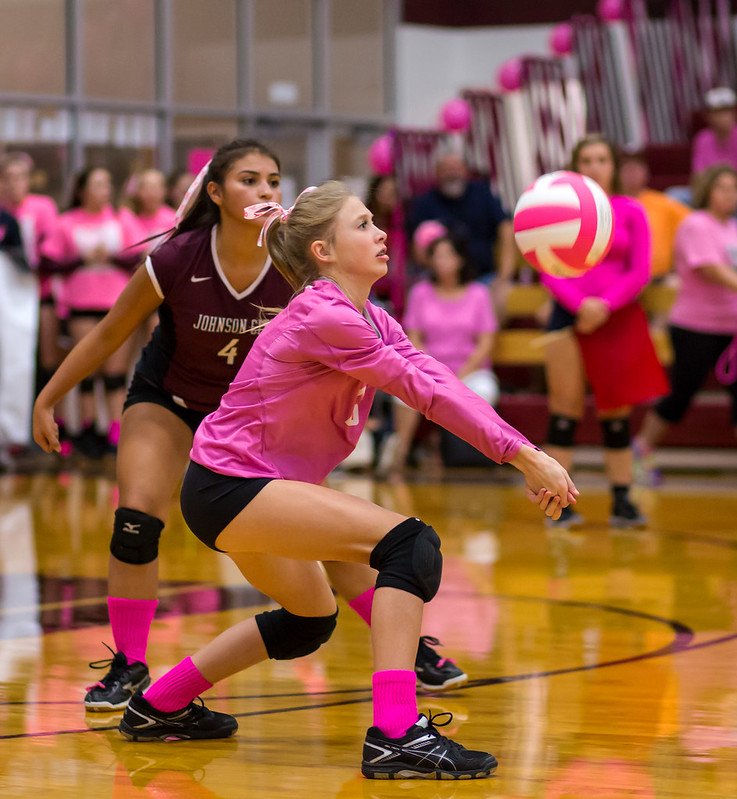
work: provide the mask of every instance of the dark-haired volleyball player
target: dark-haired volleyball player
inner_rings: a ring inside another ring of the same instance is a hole
[[[112,310],[69,355],[37,400],[34,412],[34,437],[47,452],[59,446],[52,410],[55,403],[119,347],[157,307],[161,322],[138,362],[126,401],[117,456],[117,471],[120,493],[110,550],[108,608],[116,650],[107,674],[85,695],[85,706],[90,710],[108,711],[123,708],[135,691],[150,684],[145,652],[150,628],[158,602],[158,542],[171,502],[185,468],[194,432],[205,415],[214,410],[252,345],[263,320],[259,309],[285,307],[293,291],[257,244],[262,225],[242,219],[244,207],[263,201],[280,200],[280,166],[276,155],[257,142],[237,140],[219,149],[183,204],[178,228],[135,274]],[[375,572],[357,564],[327,563],[326,567],[334,586],[364,620],[370,624]],[[424,689],[441,690],[466,681],[466,674],[451,661],[441,657],[421,639],[417,655],[417,679]]]

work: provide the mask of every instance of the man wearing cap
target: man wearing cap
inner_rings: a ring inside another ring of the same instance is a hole
[[[704,95],[705,111],[708,127],[698,132],[694,138],[692,146],[692,174],[697,174],[711,166],[725,164],[737,169],[737,96],[732,88],[723,86],[711,89]]]

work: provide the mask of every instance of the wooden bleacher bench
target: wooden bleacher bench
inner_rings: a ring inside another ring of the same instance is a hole
[[[538,327],[521,328],[514,327],[501,330],[496,336],[493,355],[493,364],[503,366],[519,366],[542,365],[544,361],[544,347],[540,343],[545,331]],[[550,298],[549,293],[539,284],[526,285],[514,284],[509,293],[506,306],[509,319],[532,318]],[[646,288],[640,298],[643,307],[649,316],[665,316],[670,308],[675,297],[675,288],[664,284],[652,284]],[[664,365],[669,365],[673,359],[667,330],[661,327],[652,327],[651,333],[658,357]]]

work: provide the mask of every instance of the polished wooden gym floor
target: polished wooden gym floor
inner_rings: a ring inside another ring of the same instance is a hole
[[[586,525],[578,532],[548,531],[507,468],[488,475],[448,475],[442,482],[389,486],[354,477],[335,477],[334,485],[432,522],[444,539],[445,567],[442,591],[427,609],[424,630],[444,641],[442,652],[457,659],[470,675],[470,685],[449,695],[421,698],[420,708],[454,713],[451,731],[462,743],[491,749],[501,762],[495,778],[473,782],[371,781],[362,779],[358,770],[364,728],[371,723],[368,628],[343,603],[335,637],[314,656],[296,661],[269,662],[215,686],[204,698],[213,708],[237,715],[241,727],[234,738],[219,742],[132,745],[118,735],[115,715],[83,713],[83,688],[101,675],[86,664],[107,654],[101,642],[112,642],[106,619],[104,574],[116,490],[109,478],[68,474],[0,477],[0,797],[129,797],[231,797],[300,799],[522,797],[561,799],[565,797],[737,797],[737,477],[733,474],[668,478],[663,486],[637,495],[652,522],[645,532],[615,532],[607,527],[608,501],[601,476],[593,473],[579,479]],[[267,600],[244,584],[226,558],[207,550],[186,530],[176,509],[162,544],[162,599],[148,651],[154,677],[235,621],[264,607]]]

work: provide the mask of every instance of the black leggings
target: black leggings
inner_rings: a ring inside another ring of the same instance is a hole
[[[670,335],[674,353],[674,359],[671,369],[671,394],[655,404],[655,411],[664,421],[675,423],[681,420],[690,406],[695,395],[703,385],[709,373],[715,366],[720,356],[732,341],[733,335],[710,334],[698,332],[674,326],[670,326]],[[737,382],[725,387],[732,396],[732,423],[737,426]]]

